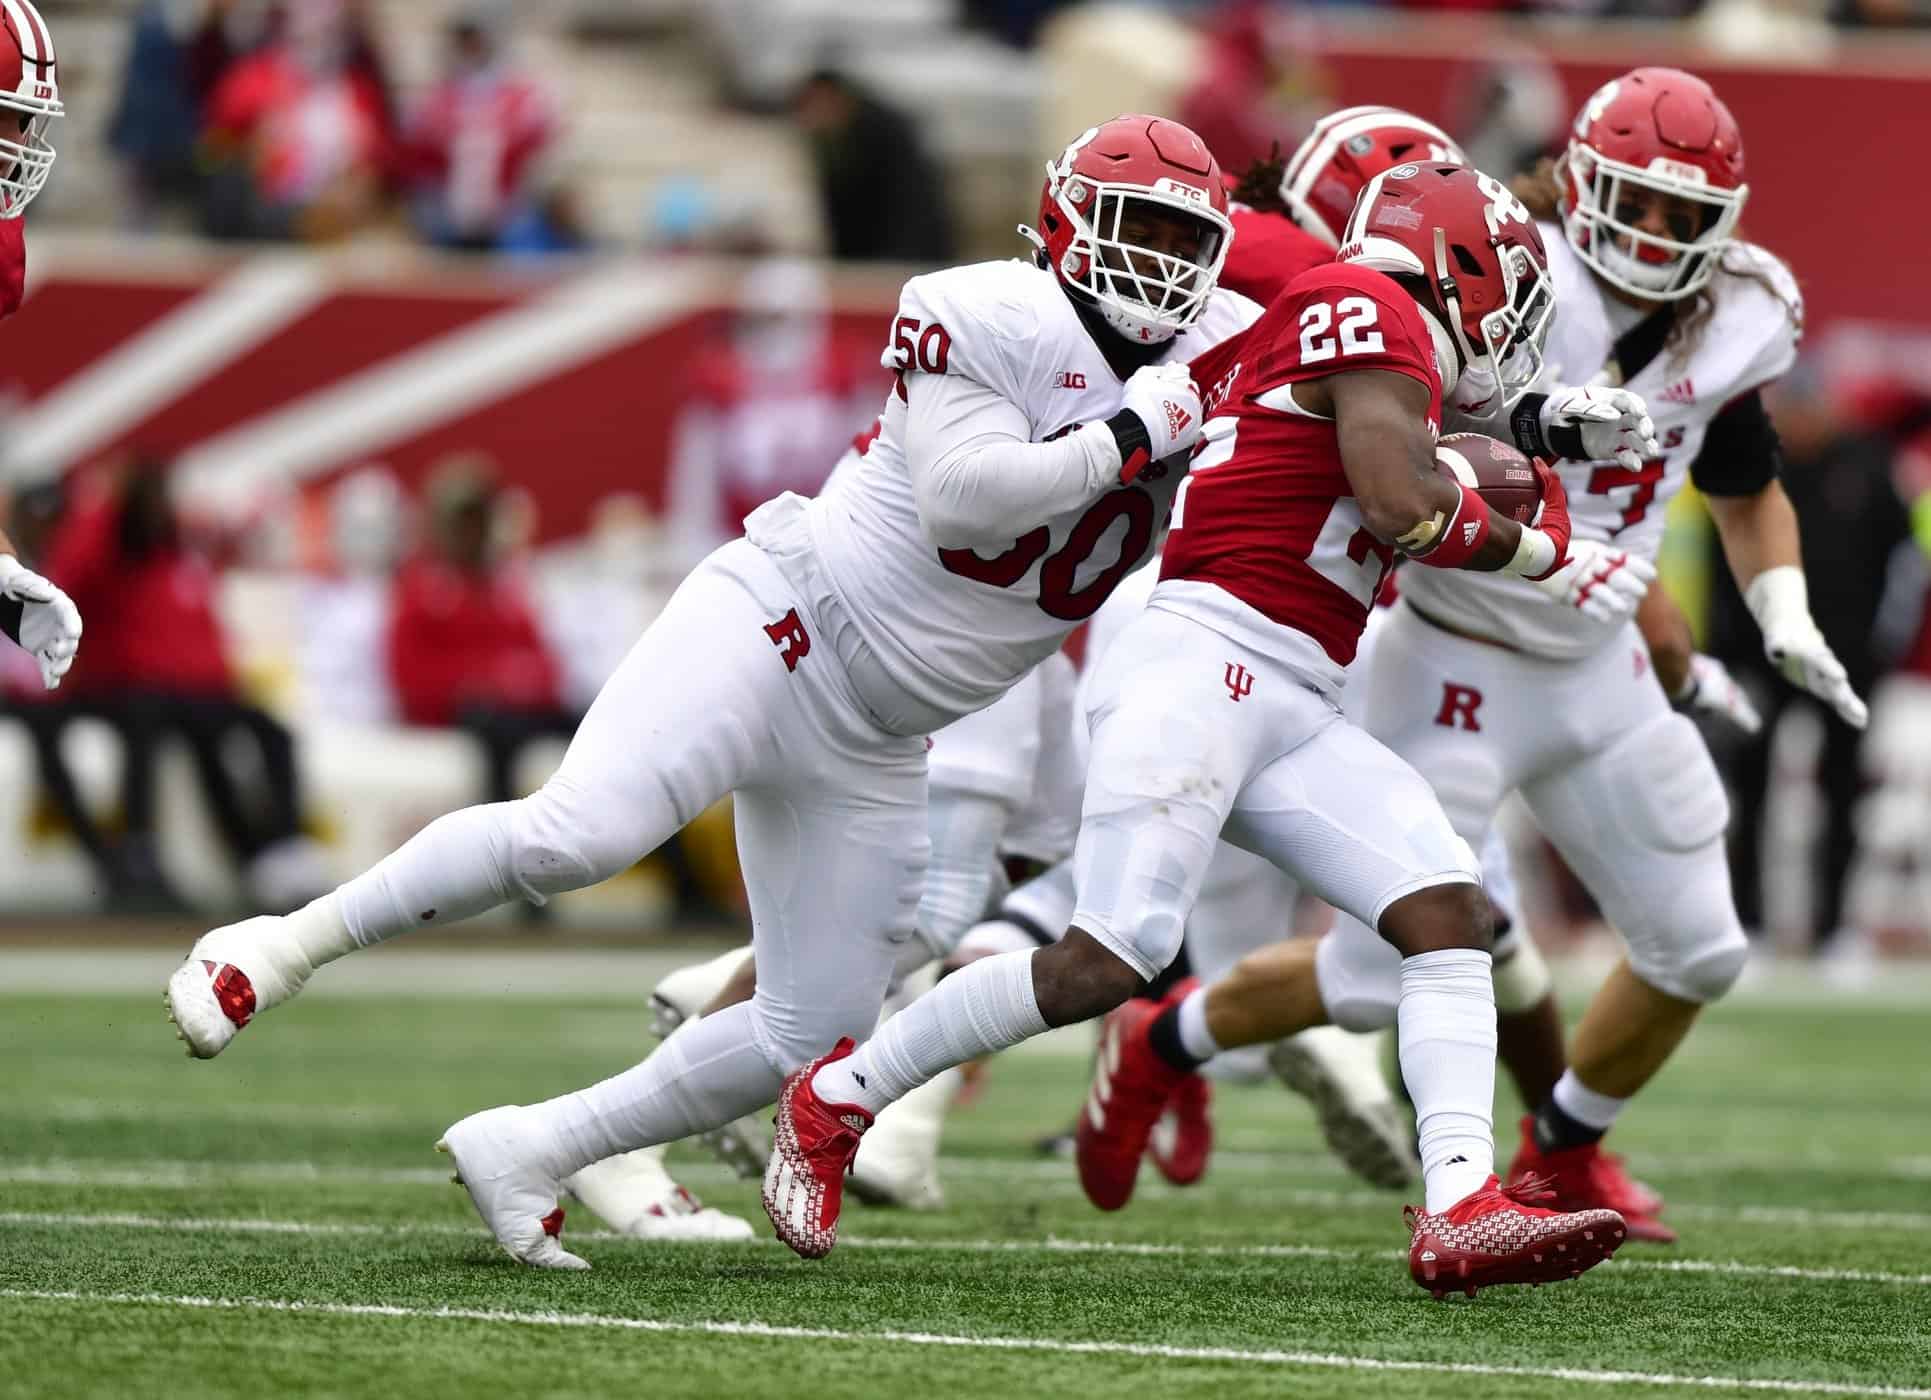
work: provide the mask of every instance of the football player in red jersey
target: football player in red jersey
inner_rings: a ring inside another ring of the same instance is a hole
[[[1698,733],[1670,704],[1626,619],[1523,605],[1518,593],[1474,576],[1417,571],[1406,583],[1368,677],[1366,726],[1439,781],[1440,798],[1463,836],[1478,841],[1504,795],[1516,790],[1623,937],[1628,952],[1597,994],[1565,1057],[1551,999],[1541,1005],[1550,1034],[1511,1176],[1547,1178],[1562,1206],[1615,1208],[1635,1238],[1669,1242],[1657,1195],[1631,1178],[1601,1142],[1630,1099],[1661,1069],[1707,1003],[1723,995],[1743,970],[1748,946],[1733,904],[1723,840],[1729,803]],[[1565,462],[1579,553],[1586,536],[1646,561],[1659,548],[1667,501],[1690,480],[1703,490],[1733,571],[1783,673],[1859,727],[1865,710],[1807,610],[1796,519],[1778,482],[1779,448],[1759,392],[1793,363],[1803,318],[1795,280],[1774,255],[1732,236],[1745,195],[1741,138],[1732,116],[1706,82],[1674,69],[1638,69],[1604,86],[1580,112],[1564,159],[1525,188],[1539,207],[1561,319],[1547,344],[1552,370],[1635,387],[1651,404],[1662,443],[1640,463]],[[1250,959],[1200,998],[1205,1040],[1227,1047],[1268,1040],[1329,1018],[1357,1029],[1387,1023],[1399,995],[1395,964],[1371,929],[1343,917],[1316,950],[1282,945]]]
[[[1052,947],[977,960],[885,1024],[862,1048],[842,1043],[786,1081],[765,1198],[779,1235],[803,1254],[823,1254],[833,1243],[845,1169],[876,1112],[948,1066],[1119,1007],[1176,955],[1184,921],[1221,832],[1300,877],[1308,888],[1372,925],[1402,954],[1399,1028],[1403,1069],[1417,1102],[1428,1205],[1411,1213],[1411,1275],[1431,1290],[1569,1278],[1611,1255],[1624,1231],[1614,1211],[1553,1214],[1497,1187],[1490,1118],[1496,1044],[1487,911],[1471,850],[1455,835],[1424,777],[1341,717],[1337,694],[1375,595],[1398,550],[1427,567],[1545,577],[1563,564],[1569,536],[1563,491],[1545,468],[1542,529],[1515,524],[1433,468],[1444,386],[1477,371],[1511,404],[1537,376],[1553,307],[1542,244],[1525,207],[1500,183],[1459,165],[1412,163],[1383,172],[1360,197],[1338,260],[1295,279],[1248,335],[1196,359],[1208,414],[1152,599],[1100,662],[1087,714],[1093,741],[1075,871],[1080,896],[1071,929]],[[1123,1199],[1168,1087],[1150,1074],[1131,1082],[1141,1102],[1125,1173],[1104,1181],[1109,1162],[1089,1163],[1088,1195]]]
[[[14,313],[24,295],[25,251],[23,213],[45,184],[56,155],[46,136],[49,123],[61,113],[54,48],[47,26],[30,0],[0,0],[0,318]],[[54,689],[72,665],[82,632],[79,612],[64,592],[20,563],[10,538],[0,529],[0,631],[35,656],[46,689]]]

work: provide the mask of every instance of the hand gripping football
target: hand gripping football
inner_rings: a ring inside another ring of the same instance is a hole
[[[1444,435],[1435,446],[1437,471],[1479,494],[1497,514],[1527,525],[1535,523],[1543,501],[1541,480],[1527,457],[1514,446],[1479,433],[1467,432]]]

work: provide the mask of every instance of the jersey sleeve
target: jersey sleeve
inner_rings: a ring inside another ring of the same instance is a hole
[[[1038,331],[1036,310],[1005,269],[1019,264],[977,264],[913,278],[904,285],[880,362],[902,374],[962,375],[1016,403],[1023,404],[1031,349]]]
[[[1709,424],[1701,446],[1690,468],[1690,479],[1703,494],[1715,496],[1752,496],[1766,489],[1781,473],[1782,456],[1780,442],[1758,390],[1753,388],[1726,406]]]
[[[1380,370],[1406,374],[1433,389],[1440,383],[1431,345],[1420,332],[1413,304],[1395,284],[1377,272],[1336,264],[1314,269],[1295,279],[1279,296],[1249,338],[1254,374],[1243,382],[1242,393],[1252,396],[1279,386],[1358,370]]]
[[[1732,332],[1752,345],[1751,353],[1733,381],[1728,398],[1732,402],[1782,377],[1794,365],[1804,329],[1804,306],[1800,288],[1788,266],[1770,252],[1754,244],[1737,244],[1723,265],[1737,300],[1738,324]]]

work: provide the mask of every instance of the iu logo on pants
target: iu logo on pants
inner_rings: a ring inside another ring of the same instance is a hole
[[[1471,732],[1481,732],[1481,725],[1477,717],[1477,711],[1483,699],[1481,692],[1470,687],[1444,682],[1443,697],[1435,722],[1439,725],[1452,728],[1459,727]]]
[[[1238,702],[1253,691],[1254,676],[1243,665],[1236,663],[1227,663],[1224,672],[1224,683],[1229,690],[1232,701]]]
[[[811,650],[811,641],[795,607],[777,621],[765,625],[763,629],[774,645],[779,648],[788,672],[795,672],[798,664]]]

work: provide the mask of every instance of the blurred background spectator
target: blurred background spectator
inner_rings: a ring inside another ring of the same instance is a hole
[[[155,787],[157,748],[168,737],[186,744],[215,824],[255,898],[270,910],[292,908],[330,887],[319,851],[303,833],[294,737],[282,723],[244,697],[228,658],[224,629],[215,609],[215,570],[206,554],[186,539],[169,491],[169,466],[165,461],[137,458],[123,467],[77,481],[45,551],[45,567],[56,571],[86,619],[89,665],[63,685],[57,699],[109,720],[124,744],[122,866],[139,873],[158,870]]]
[[[940,176],[910,119],[842,72],[828,69],[809,75],[793,100],[796,118],[809,143],[829,236],[829,252],[836,258],[855,261],[943,262],[951,257],[954,243],[949,202]]]
[[[510,8],[501,0],[472,0],[455,11],[447,28],[445,71],[410,112],[401,146],[405,178],[413,194],[416,227],[432,242],[455,249],[486,252],[500,246],[510,228],[539,210],[532,196],[533,174],[557,137],[557,114],[549,94],[505,52]],[[553,219],[547,233],[551,240],[568,237],[567,214],[561,227]],[[540,235],[524,232],[526,244]]]
[[[851,347],[838,345],[833,335],[823,272],[799,260],[771,260],[753,267],[740,288],[737,305],[718,341],[691,362],[673,435],[666,513],[669,541],[680,571],[692,567],[714,548],[742,532],[743,517],[760,504],[786,491],[815,495],[856,434],[878,410],[877,375],[861,375]]]
[[[392,172],[396,139],[387,75],[364,9],[345,0],[293,0],[274,13],[264,44],[229,64],[213,87],[205,111],[204,142],[211,175],[204,210],[207,231],[215,237],[326,240],[351,234],[380,216],[383,191]]]
[[[563,708],[560,669],[542,635],[527,575],[510,553],[512,526],[497,468],[486,457],[467,453],[441,463],[424,489],[425,546],[396,573],[386,638],[388,671],[403,721],[413,726],[461,728],[479,743],[486,761],[486,800],[503,801],[517,795],[515,764],[525,747],[537,739],[573,734],[578,714]]]
[[[400,714],[387,663],[394,572],[409,542],[410,504],[404,488],[386,468],[370,465],[345,476],[326,496],[324,538],[304,575],[300,599],[302,621],[298,657],[304,712],[320,721],[359,726],[395,724]]]

